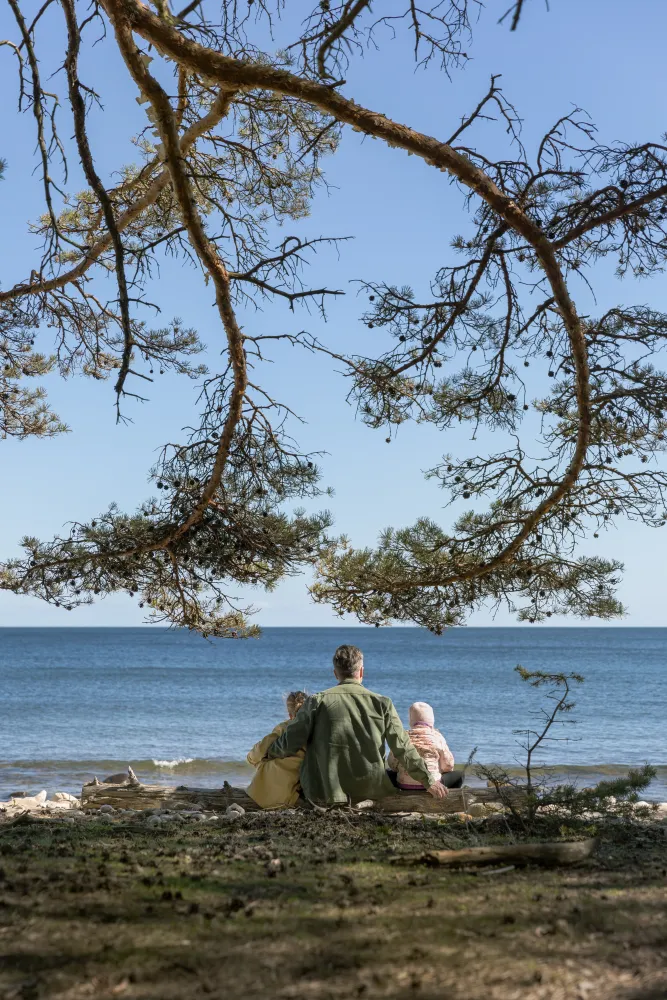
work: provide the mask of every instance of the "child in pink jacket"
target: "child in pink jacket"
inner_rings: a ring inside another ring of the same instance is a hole
[[[435,728],[434,712],[431,706],[424,702],[416,702],[411,705],[409,711],[409,727],[408,734],[412,743],[432,773],[448,787],[461,787],[463,780],[462,772],[454,771],[454,757],[449,748],[443,735]],[[424,791],[424,786],[416,783],[403,769],[396,758],[390,753],[388,760],[389,776],[399,789],[407,791]]]

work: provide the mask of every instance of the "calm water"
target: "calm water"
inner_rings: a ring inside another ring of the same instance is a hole
[[[156,629],[0,629],[0,798],[17,789],[77,790],[96,773],[100,778],[131,763],[143,780],[216,786],[226,778],[234,783],[247,783],[246,751],[285,716],[282,697],[292,687],[314,692],[332,684],[331,655],[338,644],[351,641],[364,649],[367,685],[391,696],[405,721],[411,700],[429,701],[457,759],[462,762],[476,745],[480,761],[512,764],[518,752],[512,730],[531,723],[544,696],[524,685],[512,671],[517,662],[528,668],[582,672],[587,680],[576,692],[575,724],[556,734],[572,739],[551,744],[547,762],[577,769],[582,782],[648,761],[661,767],[648,798],[667,798],[667,747],[665,718],[667,702],[667,629],[599,628],[475,628],[452,630],[439,639],[419,629],[267,628],[259,640],[207,642],[187,633]]]

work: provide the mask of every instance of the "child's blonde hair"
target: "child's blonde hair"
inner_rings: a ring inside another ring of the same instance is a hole
[[[296,690],[289,693],[286,697],[286,707],[290,717],[294,717],[298,711],[304,704],[308,696],[306,693],[300,690]]]

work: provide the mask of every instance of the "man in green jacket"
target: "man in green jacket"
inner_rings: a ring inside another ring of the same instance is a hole
[[[312,802],[325,805],[344,804],[396,794],[386,773],[385,740],[394,755],[414,780],[422,784],[435,799],[447,795],[446,789],[430,772],[405,731],[390,698],[372,692],[363,686],[363,654],[356,646],[343,645],[336,650],[333,660],[337,685],[309,698],[283,732],[269,748],[266,755],[268,759],[292,756],[305,747],[306,752],[299,775],[304,798]]]

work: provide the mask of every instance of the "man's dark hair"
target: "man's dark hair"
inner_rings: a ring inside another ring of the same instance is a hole
[[[355,677],[358,675],[363,665],[363,653],[358,647],[351,645],[341,645],[336,650],[333,657],[333,662],[336,673],[342,679],[347,679]]]

